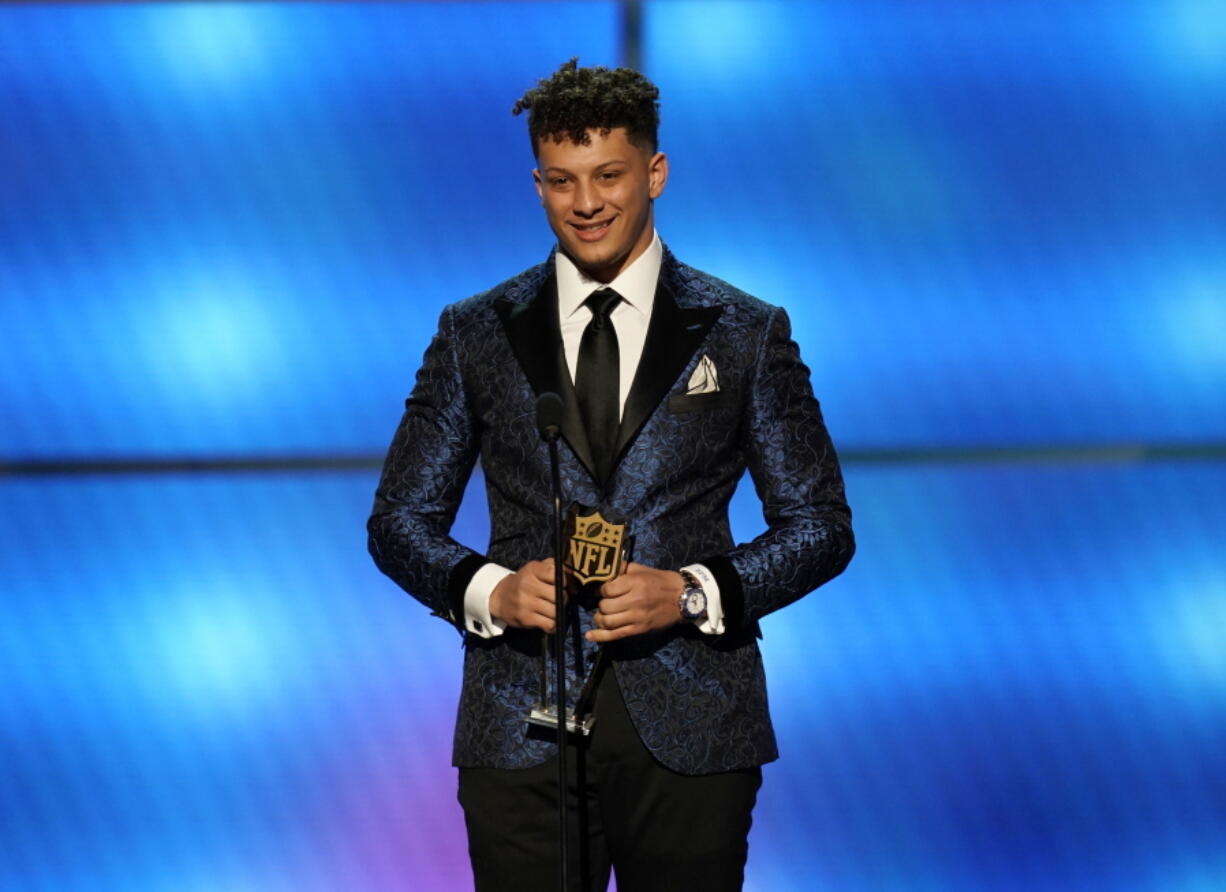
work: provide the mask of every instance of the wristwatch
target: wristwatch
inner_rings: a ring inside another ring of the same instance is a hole
[[[682,620],[696,624],[704,622],[707,618],[707,596],[699,581],[689,572],[685,570],[678,571],[683,578],[684,588],[679,597],[679,607]]]

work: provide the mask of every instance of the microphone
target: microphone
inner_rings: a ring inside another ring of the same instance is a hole
[[[539,432],[546,442],[552,442],[559,436],[561,427],[564,409],[562,400],[558,394],[553,392],[545,392],[538,397],[536,405],[537,409],[537,424]]]

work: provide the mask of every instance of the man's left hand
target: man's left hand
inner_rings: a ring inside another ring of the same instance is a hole
[[[630,562],[621,576],[602,585],[600,605],[593,618],[597,628],[586,633],[588,641],[602,643],[666,628],[679,622],[681,618],[679,601],[685,582],[677,571],[661,570]]]

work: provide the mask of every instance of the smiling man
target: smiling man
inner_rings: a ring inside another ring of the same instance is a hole
[[[606,131],[592,128],[583,132],[578,143],[569,138],[546,137],[537,148],[538,168],[533,172],[536,188],[563,253],[588,277],[608,284],[647,250],[653,240],[653,201],[663,193],[668,173],[667,156],[644,143],[644,135],[631,136],[624,126]]]
[[[758,646],[758,621],[839,574],[855,550],[839,466],[784,311],[676,260],[655,233],[653,203],[665,192],[670,166],[657,144],[658,90],[632,69],[579,68],[574,59],[517,101],[514,112],[528,112],[536,190],[558,245],[545,262],[444,311],[387,457],[368,527],[371,553],[384,572],[465,635],[464,677],[453,752],[478,890],[556,888],[556,745],[525,720],[539,694],[540,632],[554,629],[549,456],[535,428],[535,398],[548,391],[563,396],[561,474],[564,496],[626,521],[635,558],[618,579],[571,588],[567,671],[570,707],[592,667],[597,667],[592,734],[571,740],[572,888],[603,891],[613,869],[621,892],[741,889],[761,765],[777,757]],[[490,544],[482,555],[449,537],[457,507],[478,457],[485,473],[491,522]],[[732,542],[727,504],[747,468],[761,500],[768,529],[749,543]]]

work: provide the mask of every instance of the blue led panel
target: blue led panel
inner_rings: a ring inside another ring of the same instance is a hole
[[[667,194],[658,202],[660,230],[682,258],[788,308],[840,443],[858,446],[1078,443],[1100,441],[1198,441],[1226,436],[1226,142],[1226,6],[1193,2],[965,2],[961,0],[842,0],[819,2],[647,2],[645,64],[663,94],[662,142],[673,163]]]
[[[941,892],[1212,889],[1223,880],[1226,785],[1226,563],[1217,534],[1226,518],[1226,467],[1152,464],[1140,466],[848,468],[860,550],[845,576],[765,621],[763,645],[783,759],[767,768],[751,841],[749,890],[937,890]],[[448,757],[462,654],[457,634],[377,573],[365,553],[363,525],[375,483],[372,473],[61,478],[0,483],[0,888],[37,892],[316,892],[451,891],[468,883],[463,827]],[[488,534],[478,479],[455,534],[479,549]],[[746,536],[760,523],[751,498],[738,497],[734,526]]]
[[[751,844],[752,888],[767,890],[921,890],[935,892],[1054,892],[1058,890],[1157,892],[1221,888],[1226,880],[1226,757],[1220,744],[1226,729],[1226,561],[1219,537],[1226,524],[1226,466],[1149,464],[1140,466],[848,468],[848,494],[854,509],[859,552],[843,577],[764,622],[766,664],[782,759],[768,768]]]
[[[188,3],[1,5],[0,10],[0,378],[0,457],[376,451],[384,449],[442,305],[482,289],[546,257],[551,245],[530,177],[532,158],[523,120],[509,114],[515,98],[574,54],[593,64],[615,64],[618,50],[615,3]]]
[[[441,306],[538,261],[551,243],[532,193],[524,122],[507,114],[513,98],[570,55],[610,65],[619,56],[618,11],[614,3],[8,5],[0,9],[0,348],[0,455],[31,456],[379,451]],[[1226,295],[1221,252],[1225,68],[1220,63],[1225,14],[1209,3],[960,3],[646,3],[646,67],[664,90],[664,138],[674,175],[660,207],[662,233],[682,257],[789,308],[840,442],[853,446],[1205,440],[1226,432]]]
[[[381,577],[366,554],[364,524],[376,481],[371,473],[333,476],[133,477],[0,482],[0,587],[0,853],[0,888],[42,892],[145,892],[442,889],[462,888],[468,874],[462,819],[455,805],[449,741],[462,657],[458,635]],[[481,546],[486,534],[479,511],[455,533]]]

